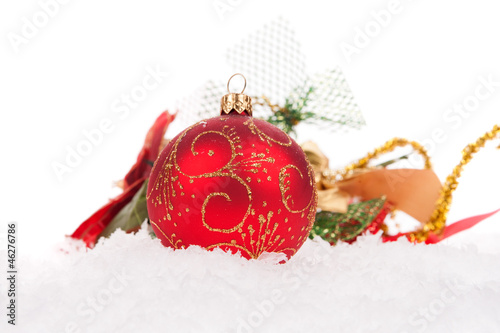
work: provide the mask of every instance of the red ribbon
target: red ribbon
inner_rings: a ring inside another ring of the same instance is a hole
[[[126,205],[130,202],[135,194],[141,187],[146,178],[144,177],[139,179],[133,184],[128,187],[125,191],[113,199],[111,199],[109,203],[103,206],[80,225],[70,237],[83,240],[89,248],[93,248],[100,234],[109,224],[113,219],[121,210]]]
[[[144,182],[149,176],[152,167],[151,163],[155,161],[160,151],[161,143],[165,133],[169,125],[175,118],[176,114],[169,114],[166,110],[158,117],[153,125],[148,132],[144,145],[139,154],[137,160],[125,177],[123,186],[124,192],[112,199],[105,205],[92,215],[79,226],[71,236],[73,238],[83,240],[88,247],[92,248],[95,244],[99,236],[102,232],[119,212],[129,203],[142,186]]]
[[[455,234],[471,228],[482,221],[500,211],[500,209],[485,214],[469,217],[456,222],[445,227],[443,235],[439,236],[433,233],[429,233],[427,240],[424,242],[427,244],[435,244]],[[401,237],[405,235],[408,239],[411,233],[401,233],[394,235],[384,235],[382,238],[384,242],[391,241],[395,241]]]

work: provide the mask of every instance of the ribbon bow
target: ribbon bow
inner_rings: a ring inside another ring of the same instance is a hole
[[[458,184],[458,180],[464,167],[488,140],[496,139],[500,134],[500,127],[496,124],[492,130],[486,133],[474,142],[465,147],[462,153],[462,158],[460,162],[442,185],[433,170],[426,150],[418,143],[400,138],[394,138],[372,152],[365,157],[341,170],[335,171],[328,169],[328,159],[314,142],[306,142],[302,147],[310,162],[315,172],[316,181],[319,199],[318,206],[321,210],[339,213],[345,213],[349,211],[350,203],[356,198],[365,201],[383,198],[391,205],[392,209],[398,209],[413,217],[421,223],[421,228],[414,232],[391,235],[384,233],[383,238],[385,242],[395,240],[402,236],[406,236],[411,241],[436,243],[456,233],[467,229],[499,211],[500,209],[486,214],[470,217],[452,224],[446,227],[446,217],[451,205],[452,195]],[[378,157],[395,149],[395,148],[409,145],[424,158],[425,164],[424,169],[386,169],[386,165],[375,167],[368,167],[369,162]],[[328,234],[328,228],[324,228],[321,234]],[[370,228],[366,226],[360,233]],[[333,228],[330,222],[329,229]],[[382,224],[381,229],[386,230]]]

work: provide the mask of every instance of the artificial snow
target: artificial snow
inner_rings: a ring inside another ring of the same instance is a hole
[[[412,244],[405,240],[392,243],[382,243],[378,235],[362,236],[352,245],[342,244],[332,247],[321,239],[309,240],[287,264],[277,264],[284,257],[270,253],[258,260],[249,260],[218,250],[208,252],[198,247],[175,251],[150,238],[145,227],[135,235],[117,231],[108,239],[101,240],[92,251],[85,249],[81,243],[67,241],[62,249],[43,262],[28,258],[20,260],[18,284],[18,315],[16,328],[6,324],[5,315],[0,325],[1,331],[32,332],[245,332],[500,332],[500,252],[481,253],[472,245],[459,247],[449,244],[428,245]],[[2,299],[6,300],[4,286],[2,282]],[[6,252],[2,248],[0,258],[6,258]]]

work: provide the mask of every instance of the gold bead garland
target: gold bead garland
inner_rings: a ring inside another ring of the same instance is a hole
[[[380,147],[376,148],[373,152],[368,153],[365,157],[352,164],[347,166],[344,170],[347,172],[351,170],[367,167],[368,164],[371,160],[376,158],[383,154],[388,153],[392,151],[396,148],[411,145],[415,151],[419,153],[423,157],[425,161],[424,169],[431,169],[432,167],[429,157],[425,148],[417,142],[408,140],[403,138],[393,138]]]
[[[500,133],[500,128],[498,125],[494,125],[493,129],[483,135],[474,142],[465,147],[462,152],[462,158],[460,162],[453,170],[451,174],[447,177],[442,189],[440,196],[436,204],[436,208],[430,218],[428,222],[424,225],[422,229],[410,234],[410,240],[420,242],[425,241],[428,237],[430,231],[437,235],[441,235],[446,225],[447,213],[449,212],[452,200],[452,194],[458,185],[458,178],[461,176],[464,166],[470,162],[474,154],[484,147],[486,142],[494,139],[498,137]]]
[[[483,135],[474,142],[466,146],[462,152],[462,158],[460,162],[446,179],[441,190],[440,196],[436,203],[436,207],[431,216],[421,229],[409,234],[409,238],[413,243],[414,241],[421,242],[426,241],[429,236],[429,232],[441,236],[446,225],[447,215],[451,206],[453,190],[454,192],[458,185],[458,178],[461,176],[464,166],[470,162],[474,154],[484,147],[487,141],[500,137],[500,126],[494,125],[493,129]],[[424,169],[432,169],[431,161],[424,147],[417,142],[408,140],[403,138],[393,138],[384,144],[368,154],[363,158],[347,166],[341,170],[333,171],[327,170],[322,175],[330,182],[338,181],[350,176],[356,170],[366,168],[371,160],[378,158],[380,155],[392,152],[395,148],[409,145],[424,158]]]
[[[380,155],[388,153],[399,147],[411,145],[414,150],[424,158],[424,169],[432,169],[432,164],[425,148],[417,142],[408,140],[403,138],[393,138],[371,152],[370,152],[363,158],[347,166],[341,170],[333,171],[327,170],[323,175],[328,181],[333,182],[340,180],[351,174],[358,169],[366,168],[371,160],[378,158]]]

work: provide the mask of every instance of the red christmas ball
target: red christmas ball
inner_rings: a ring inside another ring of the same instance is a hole
[[[166,146],[157,159],[151,173],[147,193],[148,213],[154,232],[164,245],[177,249],[195,245],[210,249],[217,247],[235,253],[239,251],[245,258],[256,258],[264,252],[282,252],[289,258],[300,248],[307,238],[315,220],[317,198],[313,170],[300,146],[285,133],[273,125],[244,114],[232,113],[199,122],[180,133]]]

